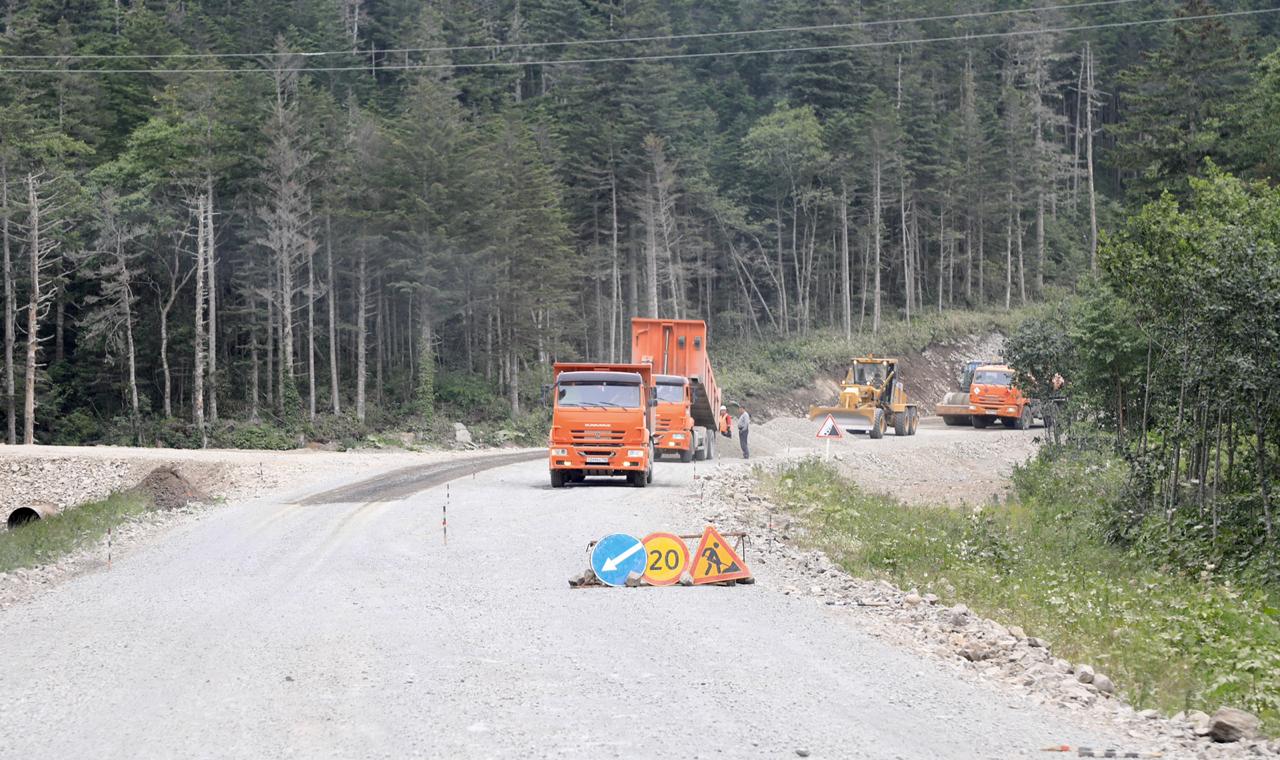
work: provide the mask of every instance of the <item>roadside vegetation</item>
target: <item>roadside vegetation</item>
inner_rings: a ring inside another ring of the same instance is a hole
[[[106,536],[109,530],[147,511],[150,507],[149,499],[145,495],[135,492],[122,492],[114,494],[103,500],[76,507],[51,517],[27,524],[17,529],[0,532],[0,571],[5,573],[51,563],[80,549],[94,544]]]
[[[978,613],[1051,642],[1055,656],[1092,664],[1112,676],[1121,692],[1139,708],[1156,707],[1167,713],[1232,705],[1258,714],[1271,734],[1280,730],[1280,606],[1275,587],[1239,583],[1211,567],[1177,569],[1137,547],[1119,546],[1107,537],[1105,516],[1126,490],[1126,467],[1109,455],[1076,452],[1062,457],[1045,457],[1016,472],[1013,496],[1005,503],[964,510],[904,506],[891,498],[864,493],[829,466],[815,460],[796,465],[769,479],[769,485],[778,504],[803,519],[806,540],[856,576],[888,579],[901,587],[935,593],[949,603],[963,602]]]

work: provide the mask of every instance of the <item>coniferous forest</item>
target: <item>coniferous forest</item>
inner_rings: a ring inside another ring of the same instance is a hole
[[[426,424],[440,400],[494,402],[515,417],[537,401],[546,362],[559,357],[626,358],[629,317],[655,314],[708,319],[716,336],[741,340],[878,331],[885,322],[962,309],[1013,309],[1095,281],[1121,304],[1162,286],[1147,325],[1188,303],[1162,279],[1171,265],[1137,251],[1160,220],[1125,221],[1146,204],[1213,203],[1188,182],[1193,176],[1273,178],[1280,160],[1280,15],[1264,1],[962,3],[720,0],[264,0],[247,4],[219,0],[7,0],[0,21],[0,215],[4,279],[3,440],[203,445],[229,420],[334,429],[410,419]],[[1220,332],[1221,345],[1271,331],[1258,362],[1275,350],[1275,234],[1250,291],[1264,304],[1251,334]],[[1274,379],[1258,417],[1239,422],[1262,431],[1277,422]],[[1140,416],[1141,394],[1098,404]],[[1135,339],[1132,354],[1150,365],[1150,344]]]

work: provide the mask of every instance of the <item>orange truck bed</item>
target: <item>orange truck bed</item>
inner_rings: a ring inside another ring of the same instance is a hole
[[[632,363],[652,365],[659,388],[656,421],[655,446],[659,454],[666,452],[677,453],[684,462],[713,457],[721,398],[707,352],[707,327],[704,321],[652,318],[633,318],[632,323]]]

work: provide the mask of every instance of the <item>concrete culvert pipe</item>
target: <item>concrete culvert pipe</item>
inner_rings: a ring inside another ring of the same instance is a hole
[[[31,522],[49,518],[57,514],[58,510],[55,506],[48,504],[34,504],[15,508],[7,517],[7,527],[11,530]]]

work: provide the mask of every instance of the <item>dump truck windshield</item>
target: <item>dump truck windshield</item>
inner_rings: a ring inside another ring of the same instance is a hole
[[[1005,371],[986,370],[976,372],[973,383],[983,385],[1008,386],[1012,384],[1012,373]]]
[[[590,407],[595,406],[629,408],[641,408],[641,399],[640,386],[631,384],[607,383],[598,382],[568,383],[558,383],[557,388],[557,405],[563,407]]]
[[[685,400],[684,385],[668,384],[659,383],[657,386],[657,398],[660,403],[681,403]]]

